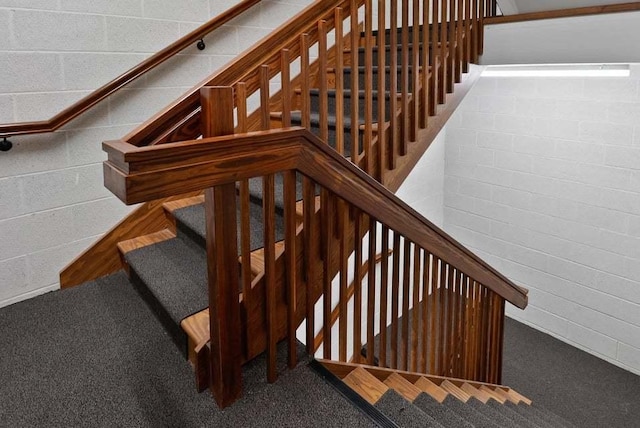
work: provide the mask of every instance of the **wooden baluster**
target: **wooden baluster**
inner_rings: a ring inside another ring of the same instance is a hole
[[[308,33],[303,33],[300,37],[300,50],[301,72],[301,106],[302,126],[310,130],[310,61],[309,57],[310,37]]]
[[[438,299],[439,319],[439,336],[438,340],[439,344],[438,351],[439,349],[438,360],[438,374],[442,375],[446,375],[445,365],[446,345],[446,301],[447,295],[446,290],[448,266],[442,259],[441,263]]]
[[[429,304],[430,301],[429,296],[430,276],[432,272],[431,261],[431,255],[425,250],[423,250],[423,267],[422,290],[422,295],[421,308],[422,316],[421,345],[422,345],[420,354],[419,371],[423,373],[427,373],[428,367],[427,363],[429,347],[428,348],[429,334],[429,315],[430,317]],[[426,27],[423,31],[427,31]]]
[[[451,376],[452,362],[453,358],[454,328],[454,320],[453,316],[455,296],[455,292],[454,287],[456,275],[456,270],[453,266],[449,265],[447,288],[447,320],[446,324],[447,330],[446,334],[447,346],[446,363],[447,375]]]
[[[455,336],[456,334],[454,361],[454,376],[461,377],[461,363],[463,355],[462,351],[463,341],[463,328],[464,318],[463,320],[464,312],[464,306],[463,308],[464,300],[464,274],[460,271],[458,271],[457,289],[455,306],[456,308],[456,314],[455,312],[456,321]]]
[[[389,247],[389,230],[387,226],[382,225],[382,251],[380,289],[380,313],[379,356],[380,366],[387,367],[387,324],[388,288],[389,284],[388,271]]]
[[[412,308],[413,314],[412,318],[411,343],[411,347],[410,370],[414,372],[418,371],[419,334],[420,319],[421,315],[420,294],[421,268],[421,249],[415,243],[413,246],[413,283]],[[417,96],[417,91],[413,93]],[[418,30],[415,27],[414,32]]]
[[[365,0],[365,92],[365,113],[364,136],[364,152],[365,160],[364,169],[368,174],[372,175],[373,171],[373,151],[372,147],[373,135],[372,131],[373,121],[373,102],[372,98],[373,88],[373,54],[372,17],[373,13],[372,6],[372,0]]]
[[[462,60],[463,54],[462,50],[463,42],[462,36],[463,24],[464,24],[463,19],[464,0],[457,0],[456,14],[455,29],[456,38],[455,55],[455,83],[460,83],[462,80]]]
[[[479,24],[478,47],[478,53],[480,56],[483,52],[484,42],[484,18],[487,12],[487,0],[480,0],[480,11],[478,19],[479,19]]]
[[[349,232],[348,228],[349,220],[349,213],[344,200],[338,198],[337,202],[338,220],[338,229],[340,233],[339,272],[339,320],[339,361],[347,362],[347,345],[348,309],[348,260],[350,253],[348,246],[348,238]]]
[[[391,323],[391,364],[390,368],[397,369],[398,367],[398,329],[399,307],[399,285],[400,279],[399,275],[400,265],[400,235],[394,231],[393,234],[393,261],[392,284],[392,300]]]
[[[471,351],[474,325],[473,327],[473,314],[472,310],[473,298],[473,282],[471,278],[467,277],[465,278],[464,289],[465,297],[464,334],[463,351],[464,355],[463,368],[463,377],[467,379],[471,378],[470,360],[472,360]]]
[[[249,183],[247,179],[240,182],[240,190],[239,197],[240,201],[241,225],[241,258],[243,303],[246,308],[251,306],[252,295],[251,290],[252,273],[251,268],[250,239],[251,234],[249,208],[250,210],[249,189]],[[248,131],[248,125],[247,120],[248,114],[246,101],[247,97],[246,82],[238,82],[236,85],[236,95],[237,117],[238,124],[237,129],[237,133],[244,133]]]
[[[482,331],[483,327],[482,322],[482,296],[483,288],[479,283],[475,282],[476,290],[475,306],[476,328],[474,351],[474,380],[481,380],[481,368],[482,338]]]
[[[423,0],[422,35],[422,63],[421,84],[422,90],[420,123],[420,128],[427,128],[429,122],[428,118],[430,114],[429,109],[430,83],[430,60],[431,56],[430,47],[430,32],[429,28],[430,16],[430,10],[431,0]]]
[[[376,281],[376,260],[377,232],[377,224],[376,220],[370,217],[369,220],[369,242],[368,265],[368,282],[367,305],[367,364],[374,365],[374,361],[375,351],[374,347],[375,341],[375,326],[374,319],[375,315]]]
[[[261,129],[266,130],[270,129],[270,109],[269,105],[270,91],[269,83],[270,77],[270,71],[268,65],[265,64],[260,67],[259,79],[260,83],[260,104]]]
[[[386,40],[385,27],[386,7],[385,0],[378,0],[378,31],[377,35],[378,57],[377,61],[378,65],[378,83],[377,87],[378,99],[377,107],[378,113],[377,142],[377,150],[376,154],[377,160],[376,179],[383,184],[384,174],[388,166],[387,153],[386,122],[390,119],[386,115],[386,109],[385,105],[387,88],[385,87],[386,79],[386,57],[385,52]]]
[[[487,345],[487,356],[486,371],[487,375],[486,380],[488,382],[493,382],[494,368],[494,323],[495,319],[494,312],[494,295],[490,290],[488,293],[488,302],[489,310],[488,308]]]
[[[455,59],[455,45],[456,41],[455,36],[455,14],[456,0],[449,0],[448,9],[447,41],[447,93],[453,93],[453,89],[455,73],[454,61]]]
[[[503,355],[504,343],[504,331],[505,303],[505,299],[499,297],[499,309],[498,332],[497,359],[498,363],[497,368],[497,376],[495,380],[495,384],[502,384]]]
[[[478,46],[479,48],[478,40],[479,34],[478,29],[479,25],[478,16],[479,8],[479,4],[481,0],[472,0],[471,15],[471,57],[470,62],[476,64],[478,63]]]
[[[468,357],[468,347],[467,347],[469,323],[468,310],[468,277],[463,273],[461,292],[461,318],[459,331],[460,341],[460,360],[458,369],[460,377],[466,377],[467,375],[466,365]]]
[[[412,88],[411,92],[412,96],[411,101],[412,105],[411,110],[411,141],[416,141],[419,127],[421,114],[420,113],[420,77],[419,68],[421,55],[420,44],[420,0],[412,0],[413,5],[412,46],[412,75],[411,73]]]
[[[389,169],[394,170],[397,164],[396,160],[399,152],[398,143],[399,136],[398,131],[399,126],[397,112],[398,114],[398,99],[397,95],[398,85],[398,63],[397,52],[398,48],[397,31],[397,17],[398,11],[397,0],[391,0],[390,7],[390,19],[389,42],[390,56],[389,54],[390,77],[389,99],[390,105],[390,120],[389,129],[390,133],[388,146],[389,160]]]
[[[429,91],[429,116],[435,116],[439,91],[439,84],[441,60],[441,53],[439,47],[440,40],[439,31],[439,5],[440,0],[432,0],[432,13],[431,36],[430,52],[431,66],[431,75]]]
[[[282,126],[286,128],[291,126],[291,105],[292,97],[290,73],[290,53],[289,49],[283,49],[281,52],[281,85],[282,107]],[[295,187],[294,189],[294,196],[295,194]]]
[[[405,237],[403,237],[404,244],[403,255],[403,263],[402,300],[403,309],[402,310],[402,318],[401,359],[401,367],[404,371],[408,369],[409,355],[409,306],[410,286],[411,288],[410,279],[411,247],[411,242]]]
[[[464,32],[463,55],[463,67],[462,69],[463,73],[467,73],[469,70],[469,63],[471,59],[471,8],[472,0],[464,0],[464,27],[463,34]]]
[[[446,100],[445,98],[446,92],[446,83],[448,70],[447,65],[448,61],[447,54],[448,53],[447,46],[448,41],[447,36],[448,21],[447,20],[447,5],[449,0],[441,0],[440,5],[440,12],[441,18],[439,27],[440,31],[440,43],[439,48],[440,54],[440,65],[438,79],[438,104],[444,104]]]
[[[335,41],[335,114],[336,122],[335,126],[336,142],[336,150],[343,156],[345,156],[344,129],[344,86],[343,82],[344,74],[344,57],[341,53],[344,51],[343,42],[343,8],[337,7],[334,12],[334,19],[335,23],[334,27]]]
[[[238,297],[239,281],[237,266],[237,240],[236,195],[234,182],[205,189],[205,206],[210,325],[211,349],[210,356],[211,390],[219,406],[223,408],[240,398],[242,390],[241,358],[242,352],[240,310]],[[233,110],[234,106],[233,87],[205,87],[200,90],[202,111],[201,116],[203,137],[234,134]]]
[[[350,6],[350,20],[351,50],[350,55],[351,77],[351,93],[359,94],[359,50],[358,52],[360,33],[358,19],[358,0],[352,0]],[[359,127],[355,125],[355,118],[359,118],[359,97],[350,96],[352,125],[351,128],[351,159],[354,164],[360,165],[361,155],[359,145],[360,147]]]
[[[434,254],[432,257],[431,292],[429,296],[429,368],[428,373],[435,374],[437,373],[437,356],[438,322],[438,283],[440,275],[440,261]]]
[[[328,54],[327,47],[327,24],[325,20],[321,20],[318,24],[318,58],[319,68],[318,72],[319,86],[319,103],[320,139],[328,145],[328,110],[327,71],[327,58]]]
[[[363,221],[362,214],[357,208],[354,208],[354,270],[355,274],[354,281],[354,327],[353,354],[354,362],[360,361],[362,345],[362,283],[363,273],[362,238],[364,234],[362,225]]]
[[[331,263],[331,244],[333,237],[333,211],[333,196],[329,194],[328,190],[322,187],[321,194],[322,221],[323,257],[323,339],[323,359],[332,359],[331,333],[332,293],[332,287],[330,273]]]
[[[308,354],[313,355],[315,351],[314,343],[315,333],[315,303],[313,299],[313,291],[312,286],[318,278],[316,265],[319,259],[317,252],[318,247],[316,242],[317,234],[316,215],[315,217],[316,206],[315,185],[306,175],[303,179],[303,206],[304,226],[303,230],[304,242],[304,249],[306,292],[306,345]]]
[[[481,335],[480,358],[481,380],[486,382],[488,378],[487,367],[488,341],[489,319],[489,305],[488,290],[482,285],[481,307],[482,313],[481,329],[482,337]]]
[[[416,141],[411,134],[410,126],[409,97],[409,63],[410,59],[409,46],[409,13],[408,0],[401,0],[402,9],[401,36],[401,122],[400,145],[400,155],[403,156],[407,154],[407,140]],[[397,55],[397,52],[393,51],[391,55]]]
[[[287,324],[288,346],[288,363],[290,368],[294,368],[297,363],[296,317],[297,309],[297,264],[296,260],[297,256],[296,239],[297,220],[296,205],[296,170],[284,171],[284,180],[285,228],[285,263],[287,286]],[[290,99],[290,93],[283,91],[283,96]],[[285,74],[283,71],[283,88]],[[288,126],[285,122],[284,126]]]
[[[263,177],[263,216],[264,238],[264,273],[266,294],[267,326],[267,378],[270,383],[274,382],[277,378],[277,372],[276,347],[278,338],[277,333],[277,312],[276,289],[275,243],[275,179],[273,173]]]

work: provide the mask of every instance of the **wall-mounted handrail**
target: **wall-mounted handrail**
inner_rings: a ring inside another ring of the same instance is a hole
[[[527,306],[527,293],[445,232],[433,224],[387,189],[304,128],[293,128],[261,131],[151,146],[137,147],[123,141],[104,142],[102,148],[109,154],[105,165],[105,186],[125,203],[132,204],[184,193],[230,182],[295,169],[404,236],[410,237],[414,242],[442,259],[450,262],[519,308]]]
[[[98,89],[60,112],[48,120],[41,121],[0,124],[0,138],[21,135],[53,132],[83,113],[96,104],[109,96],[119,89],[137,79],[194,43],[201,41],[203,37],[260,2],[260,0],[244,0],[213,18],[193,31],[178,40]]]
[[[489,17],[484,19],[484,24],[488,25],[519,22],[537,20],[574,17],[591,15],[616,13],[625,12],[636,11],[640,10],[640,3],[636,2],[631,2],[627,3],[622,3],[596,6],[592,6],[545,11],[519,14]]]

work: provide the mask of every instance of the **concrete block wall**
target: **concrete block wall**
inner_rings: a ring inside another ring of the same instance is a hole
[[[304,8],[311,0],[263,0],[256,7],[205,38],[207,49],[199,52],[194,46],[103,102],[56,133],[10,138],[15,143],[12,151],[0,155],[0,307],[58,288],[58,272],[70,261],[130,210],[103,188],[101,162],[106,158],[101,149],[101,141],[120,138],[278,26]],[[236,4],[237,0],[201,0],[182,2],[163,0],[95,0],[90,2],[74,0],[0,0],[0,123],[45,120],[219,13]]]
[[[640,373],[640,65],[632,65],[632,76],[628,78],[481,78],[447,126],[445,159],[444,224],[446,230],[513,280],[529,289],[530,305],[524,312],[509,306],[508,315],[635,373]]]

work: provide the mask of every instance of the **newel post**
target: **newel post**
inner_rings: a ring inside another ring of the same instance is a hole
[[[239,283],[236,218],[236,195],[235,182],[219,185],[205,190],[206,231],[208,270],[211,348],[210,359],[211,391],[219,407],[224,408],[240,398],[242,390],[241,367],[242,350],[241,345],[241,329],[239,295]],[[203,87],[201,91],[201,121],[203,137],[209,137],[234,134],[233,106],[233,87]]]

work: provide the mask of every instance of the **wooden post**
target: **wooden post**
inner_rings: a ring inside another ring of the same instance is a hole
[[[205,189],[205,205],[210,321],[211,343],[211,391],[219,407],[224,408],[240,398],[242,390],[241,367],[241,331],[239,297],[239,276],[237,266],[236,191],[234,182]],[[201,120],[203,137],[233,134],[234,130],[233,109],[233,87],[203,87],[200,92],[202,109]]]

